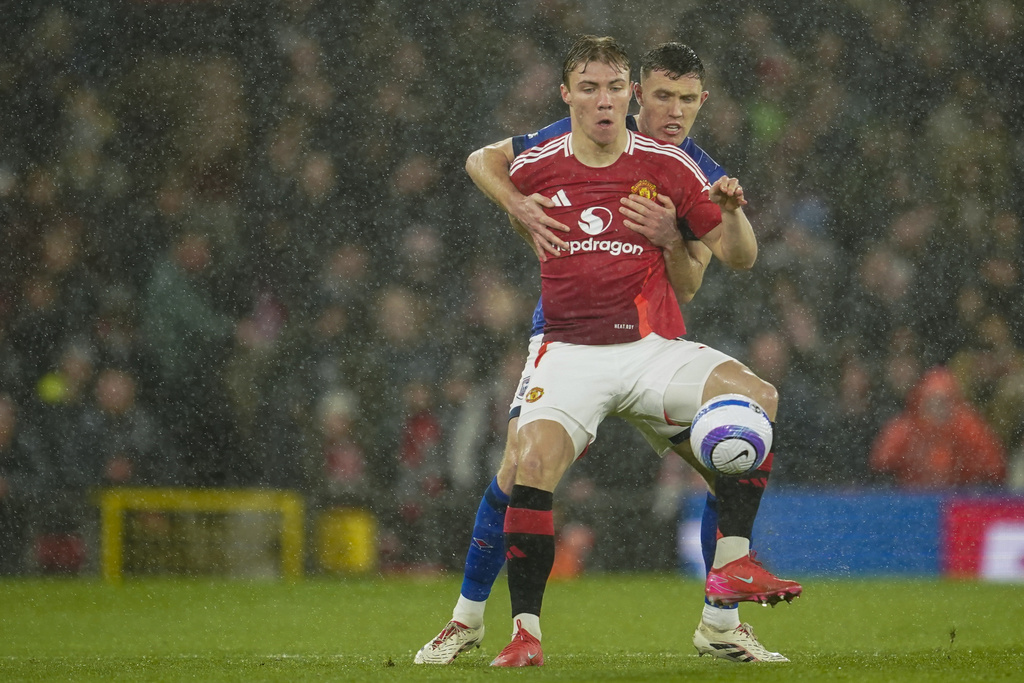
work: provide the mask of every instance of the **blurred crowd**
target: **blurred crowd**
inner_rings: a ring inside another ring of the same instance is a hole
[[[0,71],[0,573],[21,571],[44,555],[38,539],[79,536],[96,487],[115,485],[256,486],[295,488],[316,502],[370,505],[381,518],[384,557],[395,563],[445,559],[443,548],[423,548],[453,505],[473,504],[494,471],[539,289],[535,259],[494,207],[474,189],[462,169],[469,151],[513,134],[530,132],[566,114],[557,92],[563,52],[579,32],[616,35],[635,57],[665,39],[693,46],[708,66],[710,96],[691,135],[743,184],[762,251],[754,270],[737,274],[714,264],[685,314],[692,338],[735,355],[780,390],[775,485],[1024,486],[1024,281],[1022,277],[1024,149],[1024,11],[1009,0],[649,3],[536,0],[518,3],[388,0],[175,1],[5,3]],[[627,488],[670,516],[676,495],[697,485],[675,458],[659,462],[629,430],[613,422],[566,485],[572,501],[596,500],[611,487]]]

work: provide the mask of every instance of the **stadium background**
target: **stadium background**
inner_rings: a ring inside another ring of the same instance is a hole
[[[0,390],[16,408],[16,456],[5,455],[0,563],[3,573],[96,570],[96,488],[108,486],[266,487],[301,491],[312,516],[333,506],[366,506],[376,515],[382,569],[457,568],[465,540],[447,530],[468,518],[500,452],[507,403],[522,363],[529,317],[537,293],[535,264],[496,210],[474,190],[461,168],[469,151],[510,134],[531,131],[565,113],[556,93],[562,52],[579,31],[614,34],[636,55],[662,40],[677,39],[692,45],[708,65],[711,96],[692,135],[745,185],[762,252],[752,273],[730,273],[714,266],[686,315],[693,337],[741,358],[780,389],[780,456],[768,503],[811,492],[883,491],[905,498],[866,465],[873,438],[926,369],[947,363],[1005,443],[1012,464],[1004,487],[959,495],[999,497],[1023,486],[1024,378],[1020,186],[1024,169],[1023,14],[1012,2],[875,2],[649,3],[640,11],[621,2],[194,1],[5,3],[0,68]],[[592,569],[673,567],[678,503],[699,487],[674,461],[659,462],[625,426],[612,422],[564,487],[562,516]],[[169,533],[168,521],[155,514],[135,521],[142,540]]]

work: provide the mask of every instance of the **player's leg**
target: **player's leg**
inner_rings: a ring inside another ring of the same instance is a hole
[[[746,370],[742,365],[721,353],[710,349],[701,349],[697,357],[680,363],[664,391],[664,413],[669,422],[687,423],[706,400],[722,393],[754,393],[774,411],[777,405],[770,384],[760,388],[760,392],[738,390],[746,386],[737,382],[734,374]],[[755,491],[740,488],[736,494],[734,483],[716,474],[711,480],[702,521],[701,540],[706,569],[710,575],[717,555],[725,556],[731,545],[749,551],[750,535],[763,487]],[[759,643],[748,625],[740,623],[736,601],[728,605],[713,605],[706,596],[701,621],[693,636],[693,642],[699,653],[737,661],[788,661],[782,655],[768,651]],[[683,432],[669,438],[675,443],[674,450],[692,465],[708,480],[711,476],[692,454]],[[725,531],[719,531],[723,512],[725,519]],[[723,536],[725,532],[744,536],[730,538]],[[724,498],[719,495],[723,487],[726,492]],[[744,500],[753,494],[755,501]]]
[[[749,554],[749,542],[764,487],[754,484],[763,478],[752,474],[741,477],[716,476],[716,489],[718,528],[721,535],[712,564],[713,569]],[[754,400],[764,409],[770,420],[774,421],[778,403],[778,394],[773,386],[761,380],[742,364],[733,359],[717,366],[708,377],[702,390],[701,403],[723,394],[741,394]],[[772,457],[770,453],[761,468],[770,473]]]
[[[731,604],[742,601],[766,602],[773,604],[783,599],[790,601],[803,591],[798,583],[773,576],[756,561],[750,551],[750,539],[762,496],[770,476],[774,454],[777,450],[777,440],[773,437],[773,450],[758,469],[741,477],[717,476],[715,486],[718,527],[720,534],[706,586],[706,594],[709,602],[715,604]],[[754,400],[764,409],[770,420],[774,420],[778,404],[778,394],[773,386],[759,378],[742,364],[734,360],[730,360],[715,367],[708,377],[701,394],[701,403],[723,394],[741,394]]]
[[[467,604],[464,609],[457,605],[453,618],[465,617],[475,624],[483,622],[484,605],[495,581],[505,563],[504,524],[509,498],[515,478],[517,457],[516,453],[518,420],[514,418],[508,422],[508,434],[502,460],[497,473],[488,486],[481,500],[475,519],[472,537],[465,561],[461,596]]]
[[[698,407],[713,397],[729,393],[742,394],[756,401],[773,420],[779,399],[774,387],[758,378],[743,365],[719,352],[705,348],[676,369],[664,392],[664,412],[670,421],[682,424],[690,422]],[[740,478],[715,475],[712,488],[715,496],[714,513],[706,511],[703,527],[705,539],[709,534],[714,520],[721,535],[717,540],[712,567],[749,555],[749,540],[763,490],[752,483],[740,484]],[[676,438],[675,450],[685,457],[689,450],[687,441]],[[699,463],[697,469],[708,479]]]
[[[515,482],[511,494],[505,522],[505,538],[508,580],[514,628],[513,639],[492,662],[492,666],[511,667],[542,665],[540,614],[548,577],[553,566],[555,550],[553,507],[553,492],[565,472],[581,451],[563,426],[554,420],[540,419],[524,424],[519,431],[520,449]]]
[[[493,585],[505,563],[504,524],[510,495],[515,478],[518,418],[509,420],[507,438],[502,460],[497,473],[488,486],[480,502],[475,519],[471,542],[467,551],[459,600],[453,612],[453,619],[474,627],[482,627],[485,607]]]

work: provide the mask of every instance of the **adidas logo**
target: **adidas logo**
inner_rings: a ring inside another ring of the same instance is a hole
[[[566,207],[571,206],[571,203],[564,190],[565,189],[560,189],[552,198],[552,200],[556,206],[562,207]]]
[[[516,546],[512,546],[506,553],[506,559],[509,560],[514,559],[512,558],[521,559],[528,556]]]

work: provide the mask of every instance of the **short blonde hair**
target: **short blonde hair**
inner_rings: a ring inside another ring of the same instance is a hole
[[[592,35],[583,35],[576,39],[566,55],[563,65],[563,84],[569,88],[569,75],[579,67],[594,61],[629,71],[630,67],[629,59],[625,51],[613,37],[607,36],[600,37]]]

